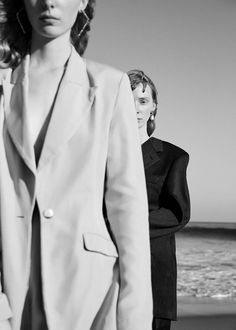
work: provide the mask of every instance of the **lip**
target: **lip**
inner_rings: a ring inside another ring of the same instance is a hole
[[[44,13],[42,13],[41,15],[40,13],[39,20],[42,21],[57,21],[60,20],[56,17],[52,15]]]

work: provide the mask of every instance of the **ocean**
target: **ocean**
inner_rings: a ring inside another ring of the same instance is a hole
[[[178,297],[200,297],[198,298],[208,297],[219,300],[219,299],[236,300],[236,224],[230,223],[204,223],[200,222],[190,223],[184,229],[176,234],[176,246],[178,274],[177,291]]]

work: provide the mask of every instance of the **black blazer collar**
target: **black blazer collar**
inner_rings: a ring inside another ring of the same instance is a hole
[[[146,169],[155,163],[159,161],[160,157],[160,152],[164,151],[163,150],[163,145],[162,141],[156,138],[152,137],[142,144],[142,151],[143,155],[144,167]]]

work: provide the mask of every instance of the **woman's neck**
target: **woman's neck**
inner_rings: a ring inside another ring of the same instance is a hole
[[[147,130],[146,126],[141,126],[143,127],[139,128],[139,135],[141,144],[142,144],[148,140],[149,138],[148,133],[147,135]]]
[[[64,66],[71,52],[71,46],[69,32],[59,37],[54,39],[46,39],[39,36],[33,35],[32,40],[31,49],[30,53],[31,53],[30,67],[40,69],[38,68],[43,68],[46,70],[53,70],[60,67]]]

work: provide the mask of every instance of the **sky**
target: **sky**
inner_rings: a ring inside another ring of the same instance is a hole
[[[151,77],[158,90],[158,113],[156,119],[157,128],[154,135],[159,138],[175,144],[186,150],[190,155],[190,162],[188,168],[188,179],[192,209],[191,221],[236,222],[236,79],[236,0],[112,0],[97,0],[96,13],[91,29],[89,45],[85,55],[91,59],[114,66],[124,71],[136,68],[141,69]]]

